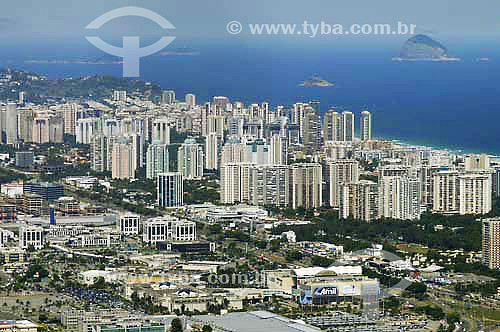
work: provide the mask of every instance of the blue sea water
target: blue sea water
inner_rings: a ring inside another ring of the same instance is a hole
[[[165,89],[172,89],[176,91],[180,100],[185,93],[196,93],[199,102],[208,100],[215,95],[222,95],[248,103],[268,101],[273,105],[290,105],[298,101],[320,100],[323,112],[332,106],[354,111],[357,115],[365,107],[373,113],[373,131],[375,137],[466,151],[483,152],[500,155],[500,55],[482,54],[480,48],[463,51],[464,60],[460,62],[424,62],[400,63],[391,61],[395,49],[372,49],[354,48],[345,50],[317,48],[311,49],[291,45],[276,47],[268,45],[247,47],[243,46],[218,45],[199,48],[200,54],[193,56],[150,56],[141,60],[141,79],[158,83]],[[98,74],[121,75],[121,65],[62,65],[30,64],[23,61],[27,58],[2,59],[1,64],[45,74],[52,78]],[[335,83],[335,87],[327,88],[297,86],[314,74],[319,74],[322,78]],[[493,57],[487,62],[476,61],[478,57],[487,55]],[[32,53],[29,58],[37,58]]]

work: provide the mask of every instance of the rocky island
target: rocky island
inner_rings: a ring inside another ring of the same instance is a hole
[[[330,87],[334,86],[334,84],[328,81],[323,79],[318,75],[313,75],[310,79],[300,84],[299,85],[299,86],[306,87]]]
[[[448,55],[448,51],[446,47],[440,43],[425,35],[420,34],[412,37],[405,42],[401,49],[399,57],[392,58],[395,61],[460,61],[460,58]]]

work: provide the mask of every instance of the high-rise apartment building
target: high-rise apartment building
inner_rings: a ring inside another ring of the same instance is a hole
[[[18,102],[20,105],[24,105],[27,99],[27,93],[24,91],[20,91],[18,97]]]
[[[295,209],[301,207],[308,209],[319,208],[322,204],[322,168],[320,164],[310,163],[298,163],[290,166],[291,170],[291,177],[290,181],[291,191],[291,207]]]
[[[47,112],[45,113],[36,115],[33,121],[33,130],[32,137],[33,143],[41,144],[48,143],[63,143],[64,139],[64,121],[62,117]]]
[[[76,142],[82,144],[90,144],[92,136],[97,133],[98,118],[82,118],[77,121],[76,126]]]
[[[187,106],[192,107],[196,106],[196,96],[193,94],[186,94],[185,99],[185,103],[186,101]]]
[[[406,220],[416,220],[420,219],[420,182],[418,179],[400,176],[388,176],[380,178],[379,193],[379,201],[378,205],[379,213],[379,217]]]
[[[216,133],[218,137],[222,140],[224,138],[225,122],[225,117],[221,115],[209,115],[207,118],[207,134]]]
[[[348,111],[344,111],[343,113],[342,111],[342,140],[345,141],[354,141],[355,127],[355,118],[353,113]]]
[[[161,207],[179,207],[183,205],[183,177],[182,173],[178,172],[168,172],[158,174],[157,189],[158,205]]]
[[[6,144],[16,144],[18,141],[18,127],[17,106],[15,103],[7,103],[5,114],[6,118],[6,125],[5,129],[6,135]]]
[[[491,269],[500,269],[500,218],[496,217],[482,220],[482,257],[483,263]]]
[[[176,99],[176,96],[175,91],[170,90],[168,91],[163,91],[161,97],[161,103],[164,104],[170,105],[175,103]]]
[[[153,143],[148,147],[146,157],[146,178],[156,180],[159,174],[169,172],[169,152],[167,144],[161,144]]]
[[[64,133],[76,136],[76,127],[77,117],[78,105],[76,104],[68,104],[70,105],[65,105],[64,110],[63,108],[62,113],[64,121]]]
[[[460,214],[485,214],[490,212],[492,208],[492,197],[491,174],[487,173],[478,173],[476,174],[467,174],[459,176],[460,198]]]
[[[342,134],[342,125],[341,116],[334,109],[327,112],[324,116],[324,121],[323,134],[325,142],[332,141],[343,141]]]
[[[433,179],[433,212],[440,213],[459,213],[460,207],[460,197],[459,174],[458,170],[449,170],[447,171],[440,171],[434,174]]]
[[[112,161],[112,153],[114,142],[116,141],[116,137],[108,137],[102,134],[92,136],[90,147],[91,161],[91,169],[98,172],[102,172],[111,171]]]
[[[353,182],[357,182],[359,179],[359,164],[357,160],[349,159],[341,159],[328,162],[327,166],[329,170],[328,183],[330,190],[329,194],[330,200],[330,206],[337,208],[340,206],[340,192],[342,185]]]
[[[125,102],[127,99],[127,91],[121,91],[115,90],[113,94],[113,100],[117,102]]]
[[[273,166],[252,166],[249,170],[248,186],[249,190],[249,197],[248,202],[253,205],[264,206],[268,205],[284,207],[289,206],[290,202],[290,167],[285,165],[275,165]]]
[[[419,176],[421,183],[422,188],[421,191],[421,204],[427,208],[433,209],[434,199],[434,175],[439,172],[447,169],[440,166],[426,165],[421,165],[419,172]]]
[[[18,139],[23,142],[28,143],[33,141],[33,129],[34,111],[30,109],[19,109],[18,112]]]
[[[490,157],[484,154],[480,154],[482,155],[469,155],[465,156],[465,171],[490,170]]]
[[[314,151],[320,146],[321,142],[321,126],[320,115],[310,107],[305,109],[306,110],[303,122],[303,134],[302,132],[304,146],[309,149]]]
[[[204,161],[204,154],[203,149],[201,144],[196,143],[196,139],[189,138],[178,148],[178,172],[182,173],[185,179],[191,180],[196,179],[200,179],[203,177]]]
[[[220,187],[221,193],[220,200],[222,204],[231,204],[245,202],[249,201],[249,174],[251,167],[255,164],[247,163],[228,163],[222,165],[220,169]]]
[[[153,120],[152,129],[152,142],[156,142],[160,144],[165,144],[169,145],[170,143],[170,130],[169,119],[167,118],[159,118]]]
[[[491,166],[492,176],[492,191],[494,196],[496,197],[500,196],[500,166],[493,166],[492,168]]]
[[[205,147],[205,168],[209,170],[215,170],[219,168],[219,153],[220,149],[219,140],[217,133],[210,133],[206,136]]]
[[[370,221],[376,220],[378,217],[378,185],[374,182],[366,180],[361,180],[361,181],[342,184],[340,188],[340,197],[339,216],[344,219],[351,218],[359,220]]]
[[[286,139],[283,138],[279,135],[273,135],[270,140],[270,159],[269,161],[271,165],[286,165],[288,158],[288,152]]]
[[[367,141],[371,140],[372,134],[372,118],[371,113],[367,111],[363,111],[361,114],[361,118],[360,135],[361,141]]]
[[[122,139],[114,144],[112,151],[112,179],[131,179],[135,178],[135,173],[137,165],[135,151],[130,141],[124,140]]]

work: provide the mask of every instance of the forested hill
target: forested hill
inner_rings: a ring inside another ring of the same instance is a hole
[[[72,98],[83,98],[98,99],[111,96],[114,90],[125,90],[130,94],[137,93],[143,95],[154,94],[158,94],[161,89],[158,85],[142,81],[128,79],[119,77],[103,76],[92,76],[51,80],[42,75],[22,71],[7,69],[0,69],[0,100],[5,101],[17,101],[19,96],[19,92],[24,91],[30,102],[44,102],[51,99]]]

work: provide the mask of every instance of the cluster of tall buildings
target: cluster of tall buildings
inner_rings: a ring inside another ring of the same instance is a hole
[[[462,161],[455,155],[427,148],[406,146],[372,139],[372,114],[364,109],[359,116],[350,111],[338,111],[334,107],[322,114],[319,101],[296,103],[289,108],[280,105],[272,107],[267,103],[245,105],[240,102],[231,102],[227,97],[217,96],[203,105],[196,104],[196,96],[187,93],[184,102],[179,102],[174,91],[163,91],[157,102],[145,101],[128,95],[126,91],[115,91],[110,102],[115,104],[117,110],[110,112],[74,104],[65,104],[42,110],[8,104],[0,114],[4,142],[12,143],[22,140],[41,142],[54,142],[63,139],[64,134],[74,135],[78,143],[91,145],[91,169],[102,172],[111,172],[113,179],[133,179],[139,169],[144,169],[146,177],[157,182],[158,204],[165,207],[175,207],[183,204],[183,185],[185,180],[201,180],[207,170],[211,174],[220,174],[220,202],[226,204],[245,202],[257,205],[272,205],[296,208],[315,208],[326,206],[338,209],[340,217],[367,220],[390,218],[410,220],[418,219],[423,211],[448,214],[487,214],[491,209],[491,193],[500,193],[500,169],[485,156],[468,156]],[[189,137],[175,148],[170,145],[174,133],[186,132],[198,139]],[[373,165],[368,172],[366,165]]]
[[[276,206],[297,208],[301,207],[308,208],[319,208],[322,204],[322,169],[320,164],[312,163],[299,163],[291,165],[260,165],[249,163],[227,163],[221,169],[221,203],[228,204],[232,204],[242,202],[246,202],[258,205],[272,205]]]
[[[467,215],[468,214],[488,214],[492,208],[492,181],[494,173],[494,168],[489,166],[488,157],[471,155],[465,157],[464,164],[458,165],[449,164],[445,165],[417,165],[413,166],[397,164],[380,166],[377,170],[377,183],[372,181],[351,179],[350,183],[344,181],[340,191],[341,202],[340,207],[340,216],[344,218],[350,217],[369,221],[378,218],[389,218],[411,220],[420,218],[420,214],[424,211],[430,211],[434,213]],[[474,158],[479,158],[486,162],[481,166],[467,167],[467,163]],[[378,210],[378,214],[373,212]]]
[[[355,116],[351,111],[346,111],[339,113],[334,109],[327,112],[324,116],[324,123],[323,127],[324,133],[324,141],[341,141],[350,142],[354,141],[355,135]],[[361,141],[368,141],[372,139],[372,124],[371,113],[367,111],[363,111],[361,114],[360,127],[360,137]]]
[[[415,220],[425,211],[450,214],[485,214],[491,210],[491,192],[500,187],[499,179],[486,157],[469,156],[461,163],[457,163],[456,156],[442,156],[442,152],[420,147],[410,147],[372,139],[372,114],[366,110],[357,115],[349,111],[338,112],[335,107],[322,114],[319,102],[297,103],[290,108],[282,106],[270,107],[269,103],[245,105],[239,102],[231,103],[227,97],[219,96],[202,105],[197,105],[194,95],[186,95],[181,112],[175,114],[165,112],[116,114],[113,118],[100,117],[76,120],[77,139],[91,142],[94,169],[111,171],[114,178],[132,178],[138,168],[146,167],[146,178],[157,180],[158,204],[165,207],[175,207],[183,204],[182,189],[184,180],[200,180],[206,171],[220,173],[220,202],[226,204],[245,202],[257,205],[271,205],[296,208],[316,208],[328,206],[338,210],[341,218],[354,218],[369,221],[380,218]],[[179,145],[176,153],[169,153],[171,131],[183,131],[188,121],[190,126],[188,132],[200,135],[200,139],[189,138]],[[173,91],[164,91],[159,104],[166,110],[180,108]],[[122,103],[131,98],[117,93],[114,99]],[[369,175],[365,169],[366,163],[377,164]],[[172,170],[170,164],[177,164]]]
[[[57,108],[47,108],[39,106],[35,107],[29,107],[19,106],[15,103],[8,103],[0,108],[0,134],[1,132],[0,142],[5,144],[14,145],[21,142],[42,144],[45,143],[62,143],[64,140],[65,129],[64,122],[65,110]]]

